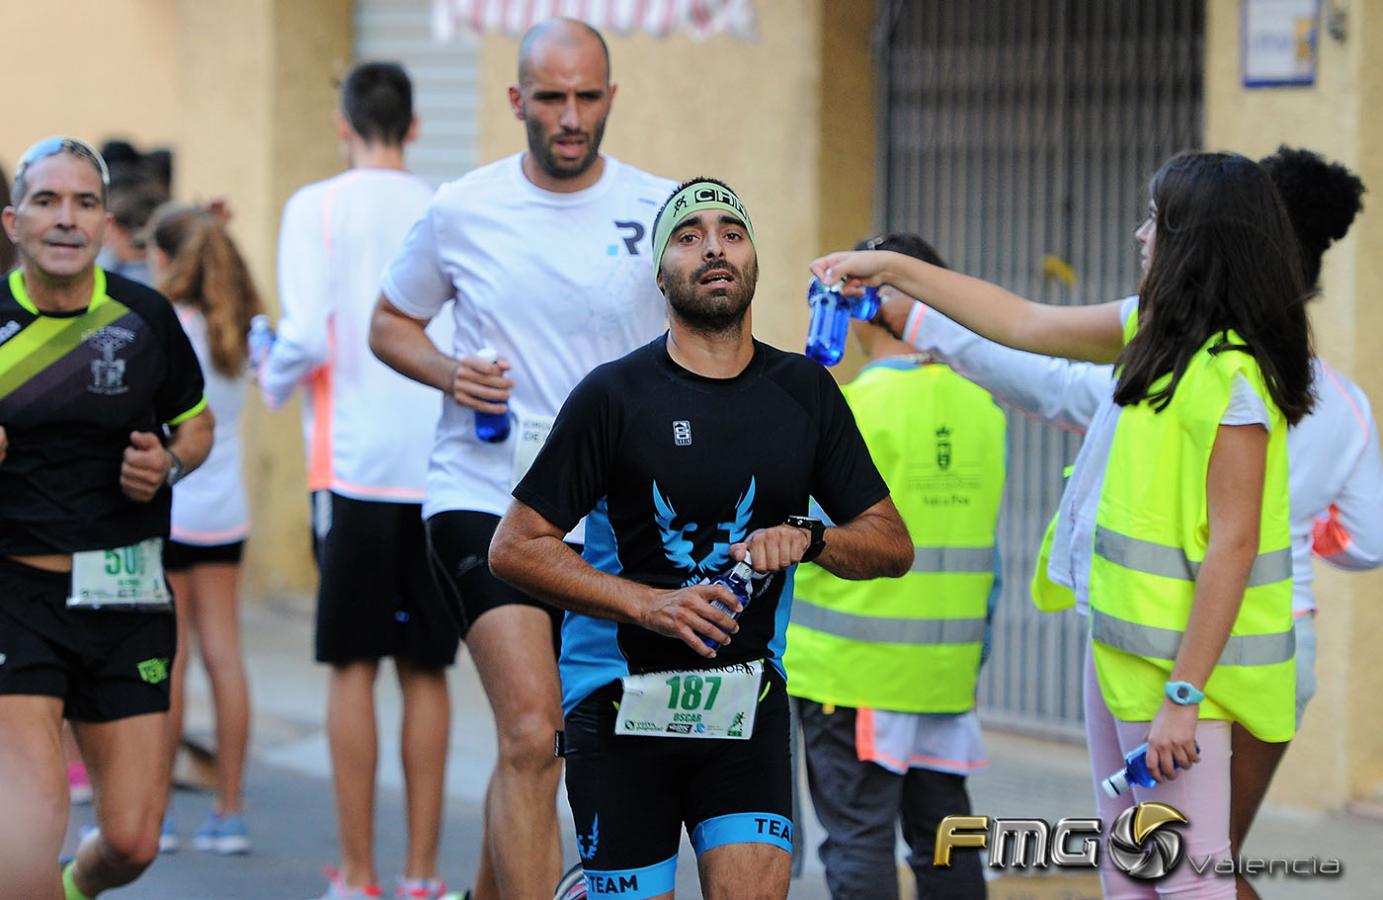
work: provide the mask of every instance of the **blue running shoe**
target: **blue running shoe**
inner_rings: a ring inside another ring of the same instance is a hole
[[[238,813],[219,815],[213,811],[206,818],[192,839],[192,846],[197,850],[225,855],[236,855],[250,853],[251,843],[243,816]]]
[[[166,814],[162,822],[159,840],[159,853],[175,853],[180,847],[180,840],[177,834],[174,820]]]

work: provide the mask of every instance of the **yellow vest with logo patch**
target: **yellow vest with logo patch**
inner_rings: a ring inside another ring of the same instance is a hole
[[[791,694],[827,704],[907,712],[958,713],[973,709],[989,598],[994,585],[995,560],[994,537],[1005,474],[1005,418],[988,393],[939,364],[904,369],[876,363],[842,390],[914,542],[914,564],[902,579],[846,581],[811,563],[798,567],[784,659]]]
[[[1124,721],[1151,721],[1164,700],[1164,690],[1189,619],[1198,572],[1210,543],[1206,484],[1210,455],[1237,376],[1241,375],[1267,407],[1270,423],[1258,551],[1229,640],[1204,690],[1200,718],[1238,721],[1263,741],[1290,741],[1295,729],[1295,650],[1291,603],[1291,576],[1286,421],[1272,400],[1255,359],[1246,352],[1227,348],[1243,342],[1231,331],[1211,339],[1192,359],[1169,404],[1159,413],[1146,401],[1121,409],[1098,504],[1089,582],[1091,640],[1102,695],[1113,716]],[[1074,603],[1070,590],[1050,581],[1046,572],[1055,520],[1045,536],[1033,582],[1033,597],[1040,609],[1059,609]]]

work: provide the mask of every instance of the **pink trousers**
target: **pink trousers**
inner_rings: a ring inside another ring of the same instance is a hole
[[[1183,900],[1236,897],[1234,876],[1214,874],[1214,860],[1229,859],[1231,723],[1204,719],[1198,723],[1196,739],[1200,749],[1200,763],[1179,773],[1179,778],[1150,789],[1135,787],[1116,798],[1109,798],[1099,786],[1101,780],[1124,767],[1124,754],[1146,741],[1152,723],[1115,720],[1105,704],[1098,682],[1091,649],[1087,647],[1084,687],[1084,705],[1098,816],[1104,824],[1100,853],[1100,873],[1104,896],[1110,900],[1132,900],[1136,898],[1175,898]],[[1189,821],[1189,825],[1175,826],[1182,836],[1182,860],[1170,874],[1154,882],[1131,878],[1114,866],[1109,857],[1108,835],[1116,817],[1126,809],[1144,801],[1159,801],[1177,808]],[[1191,862],[1204,870],[1197,873]],[[1215,858],[1202,867],[1207,857]]]

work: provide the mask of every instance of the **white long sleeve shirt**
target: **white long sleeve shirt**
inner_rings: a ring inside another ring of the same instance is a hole
[[[258,376],[263,396],[270,407],[282,405],[299,383],[304,384],[304,438],[308,455],[308,490],[329,490],[354,499],[381,502],[422,503],[429,449],[442,403],[441,393],[396,373],[374,357],[368,345],[370,321],[380,290],[380,277],[416,219],[424,213],[433,193],[427,183],[403,170],[359,168],[300,189],[285,205],[279,244],[279,277],[282,311],[276,341]],[[451,350],[451,317],[437,317],[426,330],[434,343]]]
[[[1293,563],[1293,610],[1296,617],[1316,611],[1310,560],[1314,546],[1321,559],[1342,569],[1369,569],[1383,564],[1383,461],[1380,457],[1378,429],[1364,391],[1317,358],[1313,360],[1316,397],[1315,410],[1288,432],[1289,485]],[[1113,367],[1053,358],[1014,350],[981,337],[934,310],[917,303],[904,330],[904,339],[918,350],[934,356],[993,394],[998,401],[1048,423],[1085,435],[1105,404],[1112,405]]]

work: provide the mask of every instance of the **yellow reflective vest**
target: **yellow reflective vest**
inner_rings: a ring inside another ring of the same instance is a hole
[[[1117,720],[1150,721],[1157,712],[1190,615],[1198,572],[1209,542],[1206,482],[1210,456],[1237,374],[1242,376],[1267,407],[1270,421],[1258,554],[1227,644],[1204,690],[1200,718],[1239,721],[1262,741],[1289,741],[1294,734],[1295,698],[1294,635],[1291,608],[1291,576],[1286,421],[1273,402],[1256,361],[1250,354],[1221,346],[1243,343],[1232,331],[1212,338],[1192,359],[1169,404],[1159,413],[1146,401],[1120,410],[1097,510],[1089,583],[1092,652],[1104,701]],[[1070,590],[1048,580],[1047,567],[1055,520],[1044,538],[1033,582],[1033,597],[1040,609],[1059,609],[1074,603]]]
[[[988,393],[939,364],[903,366],[888,360],[868,367],[843,390],[875,462],[886,481],[915,546],[912,571],[900,579],[847,582],[810,563],[798,567],[784,659],[791,694],[826,704],[907,712],[958,713],[973,709],[989,598],[996,578],[994,538],[1005,475],[1005,418]]]

